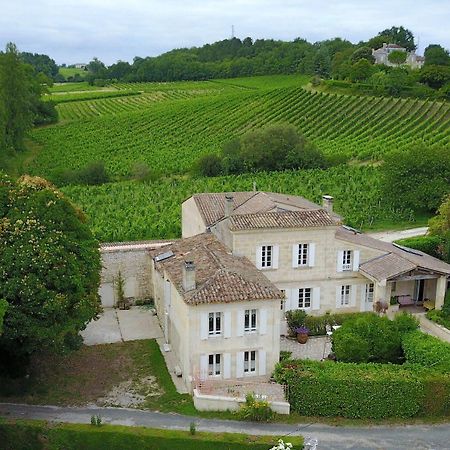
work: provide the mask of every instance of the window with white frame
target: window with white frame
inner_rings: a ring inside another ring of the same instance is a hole
[[[208,376],[220,376],[221,374],[221,354],[212,354],[208,355]]]
[[[264,268],[269,268],[273,267],[273,246],[271,245],[263,245],[261,248],[261,267]]]
[[[257,309],[249,309],[244,311],[244,332],[248,333],[249,332],[253,332],[257,330]]]
[[[352,269],[352,251],[350,250],[345,250],[343,251],[342,270],[345,271],[351,271]]]
[[[299,288],[298,291],[298,308],[301,309],[307,309],[311,307],[312,289],[310,288]]]
[[[211,312],[213,313],[209,313],[208,320],[208,332],[209,336],[214,336],[221,335],[222,331],[222,313],[220,312]]]
[[[256,351],[245,351],[244,354],[244,374],[255,373],[256,373]]]
[[[369,303],[373,303],[374,293],[374,284],[372,283],[365,285],[365,301]]]
[[[301,244],[298,244],[298,266],[307,266],[309,261],[309,244],[305,243]]]
[[[341,293],[340,302],[341,306],[348,306],[350,303],[350,294],[351,286],[349,285],[342,285],[341,288]]]

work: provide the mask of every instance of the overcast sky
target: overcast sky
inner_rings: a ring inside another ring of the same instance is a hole
[[[154,56],[174,48],[198,46],[230,37],[233,24],[236,37],[269,38],[287,40],[302,37],[312,42],[339,36],[355,42],[368,39],[380,31],[393,25],[402,25],[412,30],[420,41],[419,54],[430,43],[438,43],[450,49],[450,0],[428,0],[415,2],[411,0],[346,0],[342,1],[324,0],[166,0],[162,1],[150,0],[0,0],[0,44],[3,48],[8,41],[14,41],[21,51],[49,54],[58,63],[88,62],[95,55],[109,65],[119,59],[131,61],[134,56]]]

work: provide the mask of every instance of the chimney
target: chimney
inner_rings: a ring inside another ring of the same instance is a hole
[[[226,194],[225,199],[225,209],[224,214],[225,218],[228,218],[231,214],[234,208],[233,201],[233,196],[229,194]]]
[[[183,287],[184,291],[187,292],[192,290],[196,288],[195,271],[195,265],[193,261],[185,261],[183,267],[182,273],[183,277],[182,279]]]
[[[328,213],[332,213],[333,211],[333,202],[334,198],[332,196],[328,195],[323,195],[322,197],[323,203],[322,201],[323,207]]]

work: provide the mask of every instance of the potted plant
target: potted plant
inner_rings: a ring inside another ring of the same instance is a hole
[[[301,326],[297,328],[296,327],[297,340],[299,343],[304,344],[308,341],[309,333],[310,330],[306,327],[305,326]]]
[[[399,307],[398,298],[395,296],[391,296],[390,301],[390,306],[389,310],[392,312],[397,312],[399,311]]]

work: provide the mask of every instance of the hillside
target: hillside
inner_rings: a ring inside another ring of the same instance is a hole
[[[249,130],[280,122],[293,124],[327,154],[342,154],[357,162],[379,161],[389,151],[423,141],[431,145],[449,146],[450,126],[450,105],[444,102],[374,97],[363,97],[315,92],[305,88],[306,77],[284,75],[198,82],[158,83],[124,83],[89,91],[80,86],[79,92],[51,94],[57,101],[61,120],[60,124],[34,130],[32,137],[40,149],[28,163],[27,170],[35,174],[49,177],[60,169],[77,169],[99,160],[105,162],[108,173],[119,182],[97,187],[76,186],[63,188],[90,215],[95,233],[100,240],[118,240],[173,237],[180,233],[180,202],[194,192],[251,189],[254,180],[260,189],[300,194],[318,202],[323,192],[336,196],[336,208],[352,226],[363,227],[393,225],[397,222],[415,220],[410,211],[393,211],[385,206],[381,197],[378,169],[357,164],[324,170],[246,175],[211,179],[191,178],[187,175],[199,155],[218,151],[223,143]],[[135,162],[144,162],[163,177],[149,184],[125,180]]]

